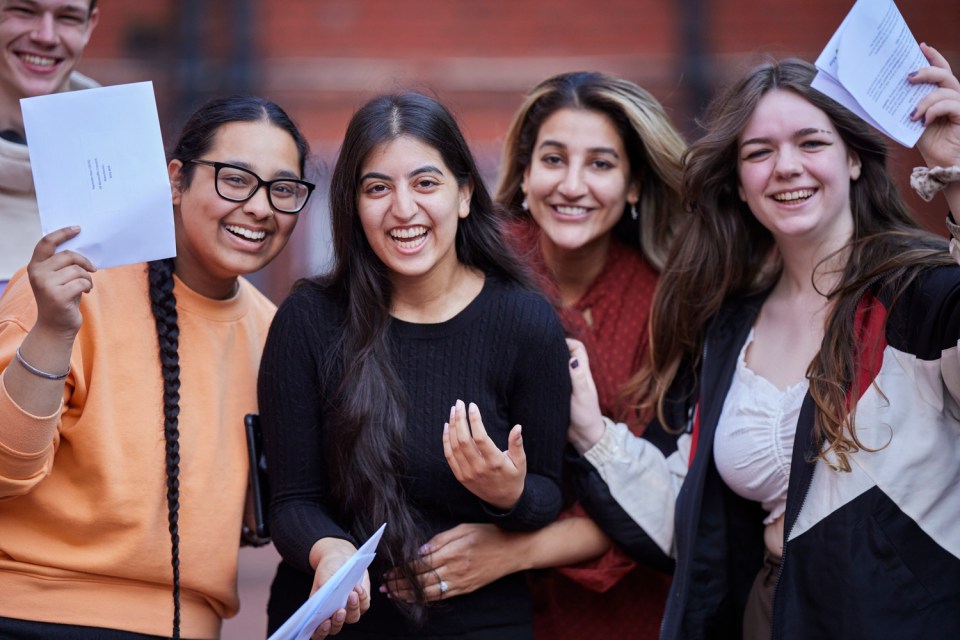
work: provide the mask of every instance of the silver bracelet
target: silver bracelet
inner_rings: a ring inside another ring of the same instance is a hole
[[[51,374],[38,369],[27,362],[23,357],[19,346],[15,353],[17,361],[28,371],[33,374],[40,377],[51,380],[61,380],[67,377],[70,372],[69,365],[66,372],[61,374]]]
[[[911,175],[910,183],[915,192],[926,202],[931,201],[935,194],[946,187],[948,183],[960,181],[960,164],[948,167],[915,167]]]

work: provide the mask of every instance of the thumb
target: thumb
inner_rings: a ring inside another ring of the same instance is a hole
[[[508,448],[507,455],[514,464],[517,469],[526,472],[526,458],[522,440],[522,426],[518,424],[513,427],[508,438]]]

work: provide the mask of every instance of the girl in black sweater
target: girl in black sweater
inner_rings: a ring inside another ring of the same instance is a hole
[[[492,522],[509,529],[532,530],[552,522],[560,508],[559,469],[569,413],[568,352],[561,327],[549,303],[534,290],[529,274],[503,240],[495,208],[454,119],[442,105],[424,95],[406,94],[376,97],[354,114],[332,178],[331,193],[335,264],[331,274],[302,283],[279,310],[268,339],[261,368],[259,395],[272,494],[271,530],[283,560],[271,590],[270,629],[276,629],[312,591],[324,583],[383,521],[388,524],[372,570],[351,595],[347,605],[319,627],[314,638],[336,633],[352,638],[445,637],[458,638],[527,638],[531,636],[529,599],[522,575],[509,576],[471,594],[445,599],[427,608],[425,593],[449,589],[440,574],[432,584],[419,585],[415,604],[392,603],[381,592],[381,574],[392,568],[412,579],[420,546],[434,534],[463,522]]]

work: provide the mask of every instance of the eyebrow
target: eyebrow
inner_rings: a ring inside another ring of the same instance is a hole
[[[222,164],[227,164],[244,169],[259,176],[259,175],[249,163],[242,161],[227,160]],[[284,178],[301,179],[297,173],[287,170],[281,169],[273,174],[273,178]]]
[[[833,136],[835,132],[815,127],[807,127],[795,131],[792,137],[794,139],[801,138],[810,135],[820,133]],[[745,140],[740,144],[740,148],[753,144],[769,144],[772,142],[770,138],[760,137]]]
[[[442,170],[432,165],[425,165],[410,172],[406,177],[410,178],[427,173],[436,173],[441,175],[445,175]],[[392,177],[378,172],[369,172],[360,176],[360,182],[372,179],[388,181],[392,181]]]
[[[607,154],[619,159],[620,156],[615,149],[608,147],[593,147],[588,149],[588,152],[593,153]],[[567,145],[558,141],[546,139],[538,146],[538,150],[544,147],[557,147],[562,149],[566,149]]]

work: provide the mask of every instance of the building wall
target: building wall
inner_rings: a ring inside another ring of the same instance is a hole
[[[81,68],[106,84],[152,79],[156,86],[164,133],[172,140],[184,114],[209,94],[248,90],[276,100],[290,112],[309,136],[322,172],[331,165],[352,110],[374,93],[405,88],[421,89],[437,96],[456,112],[486,174],[495,179],[501,141],[512,114],[527,89],[550,74],[577,69],[599,70],[629,78],[657,95],[690,141],[699,134],[694,120],[715,88],[765,53],[814,59],[854,2],[850,0],[765,1],[731,0],[382,0],[159,0],[121,3],[104,0],[100,24]],[[315,206],[302,220],[289,250],[257,281],[273,298],[282,298],[293,278],[321,269],[328,253],[323,190],[315,195]],[[960,15],[955,0],[900,0],[900,9],[917,38],[939,47],[960,69]],[[941,227],[942,205],[925,205],[910,193],[907,199],[933,227]],[[893,169],[901,177],[920,161],[917,152],[896,148]]]

